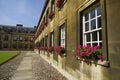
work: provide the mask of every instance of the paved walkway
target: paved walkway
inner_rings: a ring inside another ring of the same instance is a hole
[[[21,63],[15,73],[11,80],[33,80],[32,77],[32,56],[31,52],[27,52],[24,57]]]
[[[25,52],[26,54],[24,56],[24,57],[19,66],[10,80],[68,80],[54,68],[50,65],[52,64],[47,63],[44,59],[40,57],[41,56],[31,51]]]

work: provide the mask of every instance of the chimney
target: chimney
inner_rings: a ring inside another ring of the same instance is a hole
[[[36,28],[36,26],[33,27]]]
[[[21,26],[22,27],[24,25],[20,24],[16,24],[16,26]]]

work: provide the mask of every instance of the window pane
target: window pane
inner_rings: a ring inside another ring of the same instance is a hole
[[[52,4],[52,12],[55,12],[55,6],[56,5]]]
[[[85,14],[85,21],[88,21],[89,19],[89,14],[87,14],[89,13]]]
[[[98,45],[102,47],[102,43],[101,43]]]
[[[65,29],[64,25],[62,26],[60,32],[61,30],[60,37],[61,35],[60,44],[62,47],[65,47]]]
[[[93,32],[92,33],[92,41],[97,41],[97,31]]]
[[[90,33],[86,34],[86,41],[89,42],[90,42]]]
[[[30,45],[31,50],[33,47],[33,45]]]
[[[96,27],[96,23],[95,19],[91,21],[91,30],[95,29]]]
[[[85,24],[85,31],[89,31],[89,22],[88,22],[86,23]]]
[[[93,43],[92,45],[93,47],[98,45],[98,43]]]
[[[97,7],[97,16],[100,15],[101,15],[100,7],[101,6]]]
[[[101,26],[101,17],[100,17],[98,18],[97,19],[97,25],[99,29]]]
[[[91,47],[91,45],[92,44],[88,43],[86,45]]]
[[[65,27],[64,28],[63,26],[62,31],[65,32]]]
[[[53,31],[51,34],[50,40],[51,38],[50,42],[50,46],[53,46],[53,39],[54,41],[53,35]]]
[[[95,17],[95,10],[92,10],[90,13],[90,17],[91,19]]]
[[[102,31],[100,31],[101,29],[101,15],[100,6],[96,6],[96,8],[95,8],[91,10],[91,8],[88,12],[87,10],[88,13],[86,13],[82,12],[84,13],[83,16],[83,26],[84,24],[83,29],[83,40],[85,40],[85,42],[83,42],[83,45],[88,45],[95,46],[100,45],[101,42],[102,44]]]
[[[4,48],[8,48],[8,43],[5,43],[4,46]]]
[[[100,29],[99,34],[99,39],[101,42],[102,38],[102,31]]]
[[[65,44],[65,40],[63,38],[62,42],[63,40],[63,44]]]

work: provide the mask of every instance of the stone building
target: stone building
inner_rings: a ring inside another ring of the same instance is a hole
[[[17,26],[4,25],[0,25],[0,50],[33,50],[34,42],[33,44],[34,34],[35,29],[33,28],[27,27],[23,27],[23,25],[19,24],[15,25]]]
[[[120,9],[119,11],[120,4],[120,0],[47,0],[43,9],[41,17],[40,17],[38,25],[36,29],[35,37],[34,42],[36,45],[34,49],[35,52],[40,54],[44,59],[50,63],[57,69],[65,76],[69,79],[72,80],[119,80],[120,78],[120,57],[119,59],[120,53],[120,34],[119,36],[120,24],[119,20],[120,18]],[[95,46],[101,46],[102,48],[102,57],[104,57],[104,61],[96,60],[98,61],[91,60],[88,65],[85,59],[81,58],[80,60],[79,56],[76,56],[76,49],[78,45],[86,46],[87,45],[91,46],[91,48]],[[59,45],[64,48],[67,56],[63,56],[57,55],[56,54],[55,50],[50,54],[45,47],[49,47],[51,46],[55,47]]]

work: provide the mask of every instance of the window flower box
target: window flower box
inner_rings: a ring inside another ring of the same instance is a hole
[[[52,46],[48,48],[48,52],[51,53],[54,51],[54,47]]]
[[[51,12],[48,14],[49,19],[53,19],[52,18],[54,14],[55,13]]]
[[[56,54],[62,56],[62,57],[66,57],[67,56],[65,48],[60,46],[56,46],[55,49]]]
[[[39,48],[40,51],[44,49],[43,48],[42,46],[40,47]]]
[[[48,47],[44,46],[43,49],[45,51],[47,51]]]
[[[82,61],[86,61],[84,62],[90,63],[94,61],[95,62],[99,60],[101,60],[102,63],[104,60],[102,54],[102,50],[101,52],[100,46],[96,46],[92,47],[88,46],[81,46],[81,45],[77,47],[76,50],[76,59]]]
[[[34,49],[39,49],[39,47],[38,46],[34,46]]]
[[[56,6],[57,8],[61,8],[64,3],[65,0],[57,0],[56,2]]]
[[[47,19],[44,23],[45,27],[46,25],[47,27],[48,21]]]

